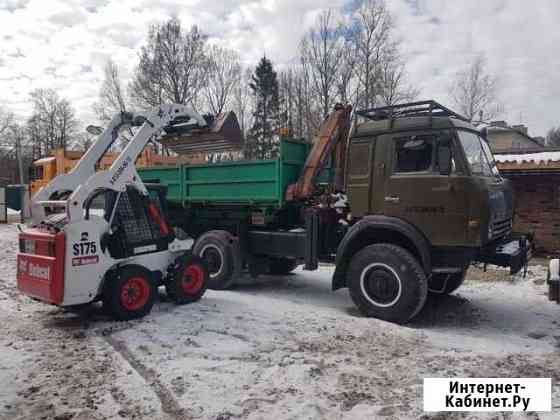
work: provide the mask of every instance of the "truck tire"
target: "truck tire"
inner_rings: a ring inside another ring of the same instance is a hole
[[[451,274],[447,280],[445,287],[442,291],[431,291],[429,292],[435,295],[446,295],[450,294],[456,290],[461,286],[464,281],[466,277],[467,269],[464,269],[462,272]],[[438,279],[436,284],[443,284]],[[438,274],[438,276],[445,276],[445,274]]]
[[[146,315],[151,311],[156,297],[157,289],[151,274],[148,270],[138,266],[129,265],[121,268],[113,275],[108,279],[104,289],[103,304],[111,315],[117,320],[123,321],[133,319],[140,318]]]
[[[289,258],[271,258],[269,264],[269,274],[274,275],[286,275],[292,272],[297,266],[297,260]]]
[[[422,308],[426,300],[428,291],[427,278],[421,266],[411,253],[403,248],[395,245],[383,243],[368,246],[359,251],[352,257],[347,274],[347,282],[352,300],[364,315],[402,324],[407,322],[415,316]]]
[[[177,304],[185,304],[195,302],[201,299],[207,289],[208,275],[208,271],[204,262],[201,258],[195,255],[186,254],[177,258],[174,264],[173,270],[166,283],[166,289],[168,296]]]
[[[216,230],[207,232],[198,238],[193,247],[193,254],[198,256],[205,261],[208,271],[209,276],[208,281],[208,288],[216,290],[224,290],[229,288],[234,284],[235,263],[234,259],[236,254],[234,247],[234,239],[229,233],[225,231]]]

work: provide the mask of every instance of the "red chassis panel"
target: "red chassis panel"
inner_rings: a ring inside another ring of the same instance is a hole
[[[53,234],[31,229],[20,234],[20,240],[34,241],[35,245],[35,253],[27,253],[19,252],[17,259],[17,285],[19,290],[24,294],[48,303],[59,305],[63,303],[64,289],[64,270],[65,248],[65,237],[64,233]],[[55,251],[53,252],[43,252],[48,249]]]

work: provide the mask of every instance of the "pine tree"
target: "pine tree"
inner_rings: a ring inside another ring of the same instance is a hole
[[[255,108],[253,112],[254,123],[249,131],[245,149],[245,158],[252,159],[269,159],[275,157],[278,151],[279,138],[278,133],[280,126],[280,112],[279,87],[276,73],[273,69],[271,61],[263,57],[256,68],[254,73],[251,78],[250,87],[255,99]]]

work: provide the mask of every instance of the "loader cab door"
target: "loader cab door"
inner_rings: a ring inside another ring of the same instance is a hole
[[[387,165],[383,193],[383,214],[397,217],[410,223],[420,230],[434,246],[454,246],[464,244],[466,240],[468,211],[465,183],[468,178],[464,169],[458,165],[457,153],[458,147],[454,130],[440,130],[421,132],[392,134],[386,152]],[[447,160],[448,164],[445,168],[443,160]]]
[[[112,234],[107,245],[112,256],[117,259],[166,250],[173,239],[173,234],[167,223],[161,196],[158,192],[152,192],[149,196],[145,196],[133,187],[127,187],[126,191],[118,193],[113,192],[113,197],[115,201],[114,210],[110,222]]]

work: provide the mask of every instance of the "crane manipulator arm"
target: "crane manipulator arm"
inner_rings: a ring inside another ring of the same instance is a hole
[[[290,185],[286,191],[286,201],[306,200],[312,197],[315,192],[315,186],[316,178],[324,168],[329,158],[334,152],[335,170],[333,185],[335,191],[341,191],[344,187],[344,168],[346,151],[349,133],[351,129],[350,125],[352,113],[352,106],[337,104],[332,112],[325,120],[319,128],[318,134],[313,146],[307,158],[297,183]]]
[[[138,176],[135,167],[136,159],[153,136],[158,134],[167,127],[172,126],[174,121],[184,122],[187,117],[192,122],[192,126],[206,128],[207,124],[204,118],[192,109],[180,104],[168,104],[155,107],[147,113],[139,113],[121,112],[112,119],[108,126],[69,173],[59,175],[37,193],[31,200],[32,223],[37,224],[44,220],[46,207],[65,207],[70,220],[78,220],[84,217],[84,203],[94,190],[107,188],[119,191],[125,191],[127,185],[133,185],[140,191],[146,194],[146,188]],[[112,164],[108,170],[95,173],[95,166],[118,138],[120,129],[127,126],[140,126],[140,128]],[[63,193],[70,194],[66,200],[53,200],[52,198]]]

